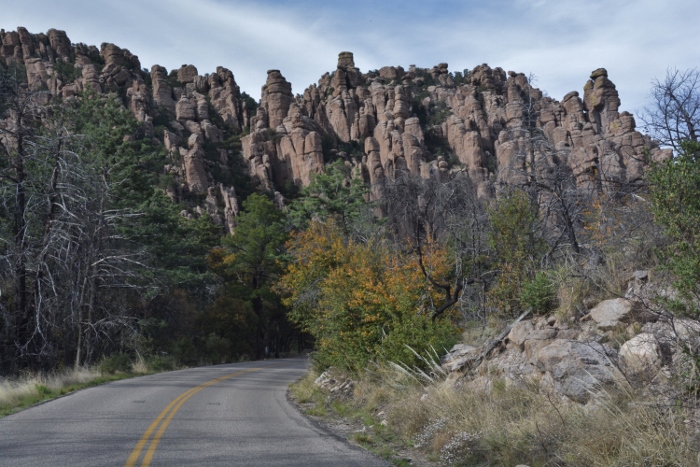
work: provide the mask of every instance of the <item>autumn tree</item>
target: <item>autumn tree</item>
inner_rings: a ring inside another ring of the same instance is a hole
[[[387,217],[388,227],[397,246],[401,248],[408,246],[427,282],[434,290],[439,291],[441,298],[435,301],[432,313],[435,318],[459,303],[465,304],[465,313],[473,313],[481,308],[485,262],[488,252],[487,236],[488,228],[485,206],[477,196],[476,189],[467,175],[457,175],[446,180],[436,177],[427,179],[406,173],[387,181],[383,188],[383,197],[380,204]],[[450,267],[438,275],[423,262],[425,247],[432,248],[439,244],[448,255]],[[475,286],[469,292],[470,299],[465,301],[463,292],[471,286]]]
[[[402,362],[411,365],[420,363],[408,346],[421,354],[433,348],[441,351],[452,343],[456,330],[447,316],[433,320],[433,303],[440,299],[435,290],[428,284],[414,255],[403,255],[384,244],[369,244],[346,238],[341,228],[332,220],[312,222],[308,229],[294,234],[288,245],[291,262],[280,282],[279,288],[285,296],[285,302],[290,308],[289,317],[316,338],[315,364],[323,368],[332,365],[355,371],[361,370],[368,362],[383,359]],[[438,275],[446,274],[448,263],[443,250],[427,248],[424,253],[423,263]]]

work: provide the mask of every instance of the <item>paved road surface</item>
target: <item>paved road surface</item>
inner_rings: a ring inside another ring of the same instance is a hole
[[[285,397],[287,385],[304,374],[308,365],[303,357],[197,368],[124,380],[84,390],[16,414],[0,419],[0,466],[153,466],[206,466],[215,465],[238,466],[384,466],[388,464],[336,438],[308,421],[289,405]]]

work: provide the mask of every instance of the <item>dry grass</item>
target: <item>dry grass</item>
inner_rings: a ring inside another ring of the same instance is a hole
[[[4,379],[0,378],[0,417],[13,413],[38,403],[59,397],[83,388],[147,373],[145,365],[136,363],[130,373],[104,374],[99,368],[87,367],[56,372],[46,375],[34,373],[27,373],[18,378]]]
[[[0,380],[0,416],[8,414],[42,401],[61,396],[75,390],[105,380],[100,372],[91,368],[81,368],[77,370],[62,371],[45,376],[37,374],[26,374],[20,378]]]
[[[318,387],[313,384],[318,375],[313,372],[309,372],[302,378],[296,382],[290,385],[290,391],[296,399],[298,403],[303,404],[308,403],[313,401],[317,394],[319,394]]]
[[[446,465],[515,465],[519,464],[565,466],[677,466],[698,465],[697,434],[686,421],[689,413],[682,409],[656,406],[640,400],[632,393],[610,393],[588,406],[565,402],[553,395],[543,394],[534,386],[510,386],[501,381],[495,381],[490,392],[454,388],[452,384],[443,382],[425,387],[415,386],[407,389],[385,407],[392,428],[422,449],[431,453]]]
[[[628,389],[605,393],[585,406],[562,400],[555,395],[540,392],[536,383],[519,385],[498,380],[493,381],[489,392],[460,388],[438,376],[431,382],[391,365],[378,365],[367,371],[356,383],[352,400],[342,402],[350,405],[355,413],[362,413],[376,422],[385,418],[395,439],[401,439],[441,465],[492,466],[527,464],[533,466],[681,466],[700,465],[698,450],[700,446],[697,427],[688,421],[694,419],[690,409],[679,407],[658,406]],[[298,398],[329,407],[330,396],[313,385],[314,376],[308,376],[301,385],[292,386]]]

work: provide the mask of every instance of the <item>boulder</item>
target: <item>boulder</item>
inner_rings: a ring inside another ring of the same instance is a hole
[[[478,353],[478,348],[467,344],[455,344],[452,348],[446,355],[441,358],[441,365],[446,371],[451,372],[459,371],[475,359]]]
[[[284,119],[287,115],[289,107],[294,100],[291,89],[291,84],[282,75],[279,70],[269,70],[267,80],[263,89],[263,93],[261,106],[265,108],[268,119],[267,128],[276,128],[282,124]]]
[[[621,381],[621,375],[611,360],[616,355],[612,349],[595,342],[581,342],[564,339],[556,339],[549,344],[539,349],[535,356],[535,364],[540,371],[544,372],[557,392],[576,402],[585,403],[590,399],[592,394],[604,386],[614,384]]]
[[[196,111],[197,105],[196,100],[188,98],[184,93],[177,103],[175,107],[176,119],[182,122],[189,120],[196,120]]]
[[[644,308],[643,304],[623,298],[602,301],[587,314],[582,320],[592,320],[600,331],[607,331],[617,329],[625,326],[633,322],[639,322],[643,323],[655,321],[658,318],[651,312]]]
[[[60,30],[52,29],[48,29],[47,36],[51,47],[56,53],[60,57],[66,59],[70,59],[72,50],[71,43],[65,32]]]
[[[114,65],[117,67],[125,66],[127,62],[124,55],[124,51],[119,47],[114,44],[108,43],[102,43],[100,52],[105,62],[105,66]]]
[[[223,120],[226,123],[236,129],[240,129],[246,126],[250,126],[250,110],[245,102],[241,100],[240,90],[231,71],[223,67],[217,67],[217,72],[208,76],[207,87],[212,106]]]
[[[171,86],[167,83],[167,72],[165,68],[155,64],[151,69],[151,74],[150,72],[153,88],[153,99],[156,105],[164,110],[171,112],[171,115],[174,115],[176,111],[176,105],[174,100]]]
[[[177,80],[183,84],[194,83],[198,76],[198,72],[197,68],[193,65],[182,65],[182,67],[177,70]]]
[[[191,192],[200,194],[203,193],[207,193],[208,187],[208,180],[203,159],[204,154],[196,145],[184,154],[184,164],[187,184]]]
[[[638,378],[644,380],[652,379],[658,372],[661,368],[663,361],[662,348],[658,340],[654,334],[648,333],[641,333],[636,336],[622,345],[619,352],[619,361],[620,367],[628,377]]]

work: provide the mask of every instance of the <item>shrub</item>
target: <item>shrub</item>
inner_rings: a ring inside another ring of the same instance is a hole
[[[488,304],[505,316],[516,316],[523,306],[521,299],[521,292],[523,285],[534,278],[539,266],[539,259],[545,250],[546,244],[536,233],[538,220],[537,210],[533,207],[524,191],[515,190],[502,197],[488,213],[491,229],[489,236],[489,245],[495,253],[495,267],[500,273],[487,296]]]
[[[280,289],[287,294],[286,304],[291,306],[290,319],[312,334],[316,340],[315,365],[321,369],[334,366],[355,372],[362,370],[369,362],[380,360],[400,361],[410,366],[423,366],[424,362],[407,345],[420,355],[432,347],[440,350],[453,344],[457,330],[446,316],[432,319],[432,304],[441,300],[437,291],[430,288],[414,256],[403,256],[382,245],[356,243],[343,237],[341,228],[332,222],[321,223],[314,221],[307,231],[296,234],[288,245],[293,261],[281,281]],[[424,261],[438,276],[447,266],[445,252],[425,250]]]
[[[229,340],[214,333],[210,333],[206,340],[206,347],[209,360],[214,364],[225,363],[230,359],[229,350],[232,344]]]
[[[533,279],[527,280],[523,283],[520,295],[521,306],[526,309],[531,307],[533,314],[544,314],[552,310],[555,304],[555,289],[551,281],[545,272],[541,271],[536,273]]]
[[[101,373],[106,374],[114,374],[118,372],[127,372],[131,370],[131,361],[128,355],[121,353],[117,353],[103,358],[99,366]]]
[[[58,60],[55,62],[54,69],[58,78],[65,83],[69,83],[74,81],[78,78],[82,76],[82,72],[81,68],[76,67],[73,63],[62,61],[64,60]]]
[[[686,304],[700,295],[700,237],[697,233],[700,229],[700,142],[682,141],[680,153],[673,159],[657,165],[650,172],[647,177],[651,187],[650,195],[653,212],[657,222],[663,226],[665,233],[671,240],[667,246],[661,250],[662,264],[677,277],[674,284],[683,300],[678,300],[671,304],[675,310],[698,314],[697,306]]]
[[[177,366],[174,357],[166,355],[158,355],[152,357],[148,360],[146,364],[147,368],[151,371],[157,372],[170,371],[174,370]]]

